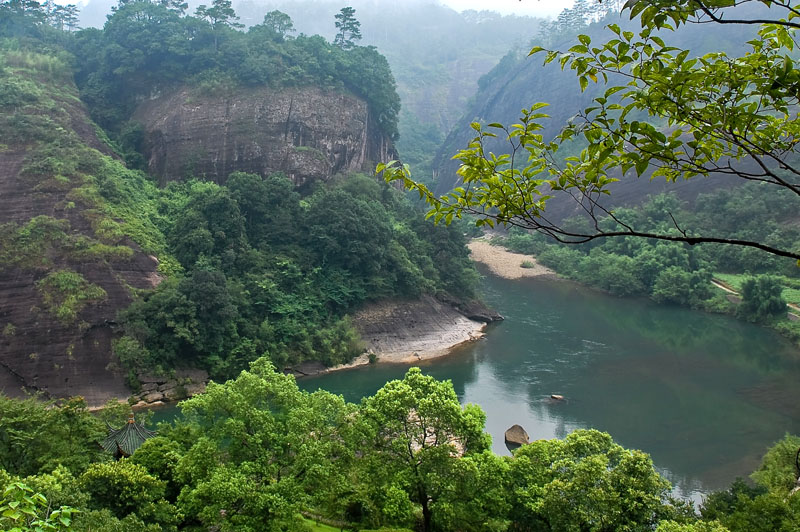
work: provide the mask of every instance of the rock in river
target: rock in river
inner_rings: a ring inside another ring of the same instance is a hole
[[[529,443],[529,437],[527,433],[524,428],[517,424],[516,424],[505,431],[505,441],[507,445],[514,447],[524,445]]]

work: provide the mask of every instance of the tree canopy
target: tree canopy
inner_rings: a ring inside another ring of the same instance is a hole
[[[335,15],[337,32],[334,40],[334,44],[345,50],[353,48],[356,42],[362,38],[360,31],[360,23],[355,17],[355,9],[351,7],[344,7]]]
[[[545,139],[541,132],[546,104],[538,103],[523,111],[518,125],[472,123],[476,135],[470,144],[456,154],[461,185],[445,196],[437,197],[425,186],[412,180],[409,169],[394,161],[378,167],[388,180],[401,180],[408,189],[416,190],[432,206],[428,216],[447,222],[465,215],[477,215],[477,225],[509,225],[537,231],[562,242],[579,243],[612,236],[633,236],[696,243],[718,242],[760,249],[776,255],[800,259],[800,249],[743,238],[733,238],[711,231],[699,233],[675,219],[666,231],[648,232],[618,216],[612,207],[614,182],[644,177],[674,181],[700,177],[761,183],[765,195],[780,189],[799,196],[797,146],[800,123],[796,113],[800,76],[794,56],[798,11],[787,2],[752,0],[772,9],[757,11],[755,17],[740,17],[739,6],[751,0],[659,1],[628,0],[623,7],[642,24],[640,32],[624,31],[616,24],[609,24],[610,40],[599,45],[583,34],[567,52],[534,47],[529,55],[544,54],[544,63],[555,62],[574,71],[583,91],[592,83],[604,84],[606,90],[561,129],[554,139]],[[678,25],[689,24],[760,24],[757,37],[746,43],[747,53],[738,57],[717,51],[698,57],[666,40]],[[573,203],[587,222],[581,230],[549,218],[547,205],[558,197]],[[498,155],[485,149],[485,141],[495,136],[507,139],[507,153]],[[579,147],[578,155],[563,156]]]
[[[698,516],[690,504],[671,498],[670,487],[644,452],[622,448],[606,432],[578,429],[560,440],[537,440],[514,451],[511,456],[497,456],[487,449],[491,440],[484,430],[485,415],[477,405],[461,405],[450,381],[438,381],[414,368],[355,405],[326,391],[300,391],[293,377],[278,373],[264,357],[225,383],[210,383],[206,392],[179,404],[185,417],[170,424],[158,424],[159,435],[146,441],[131,457],[113,461],[110,452],[85,453],[98,439],[82,429],[74,446],[56,443],[45,449],[48,463],[19,459],[43,430],[63,427],[68,416],[73,427],[94,427],[102,423],[77,403],[53,404],[0,397],[0,423],[0,524],[11,530],[79,530],[147,532],[208,529],[247,531],[309,530],[299,513],[327,519],[339,529],[502,531],[568,532],[573,531],[752,532],[797,530],[800,520],[800,498],[796,493],[798,436],[787,436],[768,451],[751,484],[738,480],[725,490],[708,495]],[[129,408],[116,404],[103,413],[119,422]]]

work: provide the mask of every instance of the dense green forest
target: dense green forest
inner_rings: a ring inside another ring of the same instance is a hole
[[[690,504],[671,498],[669,483],[657,473],[645,452],[627,450],[614,443],[609,435],[593,430],[577,430],[562,440],[540,440],[519,448],[511,457],[499,457],[488,450],[490,437],[483,431],[485,414],[475,405],[460,406],[450,381],[440,382],[414,369],[355,406],[325,391],[299,392],[293,377],[278,374],[263,358],[226,384],[211,384],[206,393],[181,403],[185,420],[159,425],[158,436],[147,440],[131,457],[115,461],[95,443],[104,436],[103,423],[77,399],[52,408],[38,400],[15,401],[0,397],[0,485],[7,486],[0,505],[0,522],[6,529],[39,519],[55,530],[133,531],[184,530],[320,530],[319,519],[341,529],[478,530],[720,532],[791,531],[800,526],[800,498],[788,495],[796,480],[794,458],[800,439],[787,436],[768,451],[751,484],[738,480],[727,490],[709,495],[697,516]],[[108,407],[101,415],[116,425],[124,418],[124,407]]]
[[[95,220],[98,260],[113,260],[113,254],[130,252],[108,244],[128,237],[160,260],[160,271],[168,277],[154,292],[142,294],[120,318],[127,332],[115,345],[122,364],[134,373],[145,368],[165,370],[187,364],[206,368],[217,377],[233,376],[255,358],[268,354],[277,366],[315,359],[330,365],[346,362],[364,349],[345,314],[365,301],[397,296],[414,297],[424,293],[447,292],[455,296],[470,299],[476,277],[459,230],[429,225],[399,192],[366,176],[352,176],[324,185],[320,183],[299,194],[286,177],[233,174],[225,186],[191,180],[159,189],[144,175],[85,147],[36,113],[63,92],[61,76],[37,87],[32,81],[53,71],[65,77],[76,64],[75,79],[94,118],[116,139],[129,160],[137,161],[135,129],[127,121],[138,96],[177,82],[205,87],[218,83],[345,84],[350,74],[361,83],[380,83],[381,89],[358,88],[376,98],[385,93],[395,107],[397,97],[384,59],[372,48],[353,47],[345,51],[319,37],[288,38],[267,26],[253,27],[245,34],[230,26],[232,13],[217,27],[196,17],[181,16],[181,9],[143,1],[120,5],[104,29],[66,33],[45,24],[41,12],[20,13],[12,2],[2,8],[18,18],[6,17],[3,72],[6,129],[18,137],[5,141],[36,142],[38,147],[27,163],[31,173],[57,172],[61,179],[72,178],[76,200],[106,213],[102,223]],[[7,260],[17,263],[42,249],[20,252],[30,225],[5,227]],[[265,77],[244,65],[256,60]],[[329,62],[320,65],[321,52]],[[387,69],[365,74],[371,68]]]
[[[278,367],[306,360],[320,360],[328,366],[346,362],[364,350],[345,314],[365,301],[396,296],[411,297],[442,291],[469,298],[477,277],[465,250],[463,236],[454,228],[437,228],[424,222],[416,211],[395,191],[364,176],[352,176],[335,186],[322,186],[312,194],[302,198],[284,176],[273,176],[263,180],[258,175],[233,174],[225,187],[196,181],[166,188],[156,211],[168,221],[164,231],[167,244],[184,271],[161,284],[156,291],[135,302],[122,316],[127,334],[116,344],[121,361],[131,367],[168,368],[187,363],[208,369],[214,376],[233,376],[249,361],[267,352]]]
[[[475,405],[461,406],[451,383],[427,377],[417,367],[356,405],[328,392],[300,392],[293,378],[275,370],[307,359],[339,364],[363,349],[346,314],[368,300],[442,293],[470,300],[477,280],[460,225],[432,225],[402,192],[369,176],[350,175],[296,189],[286,176],[233,173],[224,185],[189,179],[160,188],[141,170],[140,133],[130,117],[137,102],[155,92],[185,84],[211,93],[238,85],[324,86],[360,94],[370,103],[390,137],[397,132],[398,97],[385,61],[373,48],[288,33],[290,21],[276,13],[243,33],[225,0],[186,16],[184,3],[121,2],[103,29],[78,30],[35,2],[12,0],[0,3],[0,125],[2,154],[24,154],[18,175],[32,198],[59,195],[50,214],[0,225],[0,271],[34,272],[43,308],[65,326],[87,328],[78,318],[84,306],[106,300],[108,294],[77,271],[88,264],[114,265],[141,251],[158,257],[160,283],[153,289],[128,288],[129,305],[120,315],[114,349],[136,387],[137,372],[188,365],[207,369],[215,380],[204,393],[181,403],[183,419],[164,425],[130,457],[116,460],[99,446],[109,424],[123,424],[130,407],[114,403],[93,414],[83,400],[0,399],[0,523],[3,529],[156,532],[160,530],[320,530],[322,521],[343,530],[484,530],[722,532],[791,531],[800,527],[800,498],[795,494],[797,437],[787,436],[771,448],[751,480],[710,495],[699,510],[674,497],[645,452],[624,449],[603,432],[579,429],[562,440],[538,440],[503,458],[491,452],[483,412]],[[566,274],[617,293],[650,295],[660,301],[715,306],[708,282],[715,271],[781,272],[789,283],[797,274],[780,259],[629,238],[571,248],[555,247],[522,233],[508,239]],[[750,238],[794,246],[798,231],[780,224],[797,209],[785,197],[759,195],[754,188],[701,197],[687,216]],[[615,219],[666,228],[684,206],[672,196],[658,196],[639,209],[617,210]],[[747,306],[751,293],[774,294],[774,281],[743,282],[746,318],[772,319],[772,304]],[[98,126],[96,131],[76,133],[77,115],[85,104]],[[53,267],[54,263],[76,264],[75,269]],[[16,333],[4,325],[5,338]],[[750,220],[765,214],[769,222]]]

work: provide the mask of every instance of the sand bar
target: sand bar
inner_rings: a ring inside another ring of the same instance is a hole
[[[510,252],[499,246],[492,245],[487,239],[475,239],[470,242],[468,246],[471,252],[471,258],[476,262],[486,265],[493,274],[506,279],[518,279],[526,277],[538,277],[547,276],[556,278],[555,272],[539,264],[533,256]],[[522,267],[523,261],[532,264],[532,267]]]

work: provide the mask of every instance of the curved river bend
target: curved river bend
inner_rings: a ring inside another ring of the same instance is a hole
[[[647,301],[615,298],[566,283],[532,279],[511,281],[489,276],[482,282],[484,299],[507,319],[491,327],[486,339],[458,349],[453,355],[421,364],[423,371],[440,379],[451,379],[461,402],[478,403],[487,414],[487,431],[492,435],[495,452],[507,454],[502,434],[511,424],[520,423],[533,439],[563,437],[576,428],[596,428],[610,433],[619,444],[649,452],[658,468],[675,486],[676,494],[697,500],[702,493],[727,487],[737,476],[746,476],[755,469],[767,447],[787,433],[800,433],[800,355],[788,342],[769,330],[727,317],[653,304]],[[386,381],[404,376],[407,366],[379,365],[298,380],[304,390],[323,388],[356,402],[378,390]],[[563,394],[565,402],[550,401],[550,394]]]

